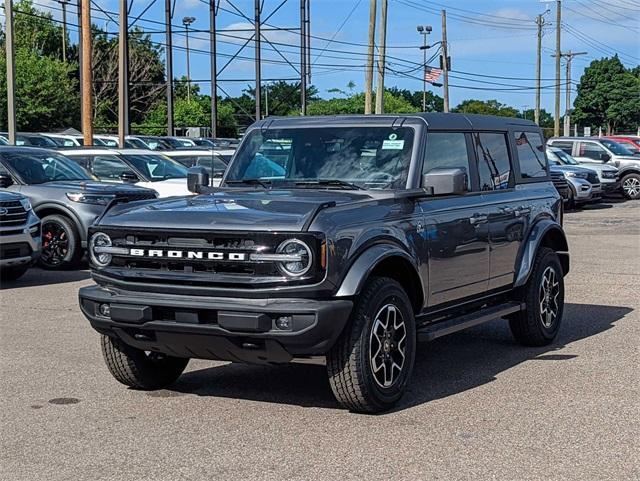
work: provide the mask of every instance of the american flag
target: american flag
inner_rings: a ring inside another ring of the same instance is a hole
[[[439,78],[442,73],[442,70],[437,68],[429,67],[427,66],[425,69],[424,77],[427,82],[435,82]]]

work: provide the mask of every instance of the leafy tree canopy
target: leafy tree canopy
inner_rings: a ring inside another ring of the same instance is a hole
[[[488,100],[486,101],[474,99],[469,99],[462,102],[452,110],[453,112],[477,114],[494,115],[509,117],[518,117],[519,113],[517,109],[503,104],[496,100]]]
[[[618,56],[593,61],[585,70],[577,87],[577,96],[574,103],[573,120],[581,125],[595,127],[604,127],[609,135],[615,131],[636,130],[640,122],[640,67],[626,69],[618,58]]]

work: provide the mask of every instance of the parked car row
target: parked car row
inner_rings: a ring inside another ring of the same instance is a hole
[[[41,141],[48,149],[33,147],[0,147],[0,187],[4,193],[22,194],[30,203],[26,223],[19,229],[10,229],[11,235],[0,233],[3,244],[14,244],[13,235],[27,236],[34,227],[33,218],[42,218],[33,241],[14,241],[22,245],[19,250],[2,249],[3,279],[17,277],[36,257],[42,267],[50,269],[68,268],[77,264],[84,254],[87,246],[87,229],[112,202],[127,202],[164,197],[192,195],[187,186],[188,167],[205,167],[212,187],[218,186],[235,152],[233,148],[209,147],[207,139],[184,139],[168,137],[128,137],[132,143],[140,142],[149,147],[157,141],[156,150],[137,148],[118,149],[116,137],[96,136],[105,146],[83,147],[75,136],[62,134],[20,134],[25,144],[36,145]],[[546,149],[551,179],[569,209],[601,200],[603,196],[619,192],[632,199],[640,198],[640,159],[613,138],[555,138],[548,141]],[[267,140],[256,155],[274,172],[282,170],[290,154],[289,145]],[[17,225],[1,217],[13,215],[13,209],[3,214],[4,206],[0,205],[0,229]],[[12,253],[19,257],[6,257]]]

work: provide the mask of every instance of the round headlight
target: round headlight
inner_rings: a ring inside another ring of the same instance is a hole
[[[105,267],[112,261],[112,255],[104,252],[100,252],[102,247],[111,247],[112,243],[110,237],[104,233],[98,232],[91,237],[89,244],[89,251],[92,262],[99,267]]]
[[[279,254],[289,255],[295,258],[295,260],[287,261],[282,261],[277,264],[279,268],[285,275],[297,277],[304,275],[311,268],[313,259],[311,250],[307,244],[297,239],[289,239],[280,244],[276,251]]]

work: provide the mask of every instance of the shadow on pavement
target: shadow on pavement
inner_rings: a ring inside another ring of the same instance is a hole
[[[3,281],[0,285],[0,290],[7,290],[25,287],[60,284],[85,280],[90,278],[90,273],[87,265],[81,265],[78,269],[74,270],[50,271],[34,267],[29,269],[22,277],[15,281],[7,282]]]
[[[395,412],[436,399],[447,397],[477,387],[495,380],[497,375],[527,360],[538,360],[542,362],[570,361],[578,356],[567,354],[561,354],[556,351],[576,341],[596,335],[614,327],[614,323],[634,310],[627,307],[581,304],[566,304],[564,318],[560,333],[554,344],[540,348],[521,347],[512,340],[506,321],[498,320],[428,343],[420,344],[412,377],[408,390]],[[167,391],[217,397],[234,398],[307,407],[338,408],[329,386],[324,366],[298,364],[267,366],[229,364],[186,373]]]

